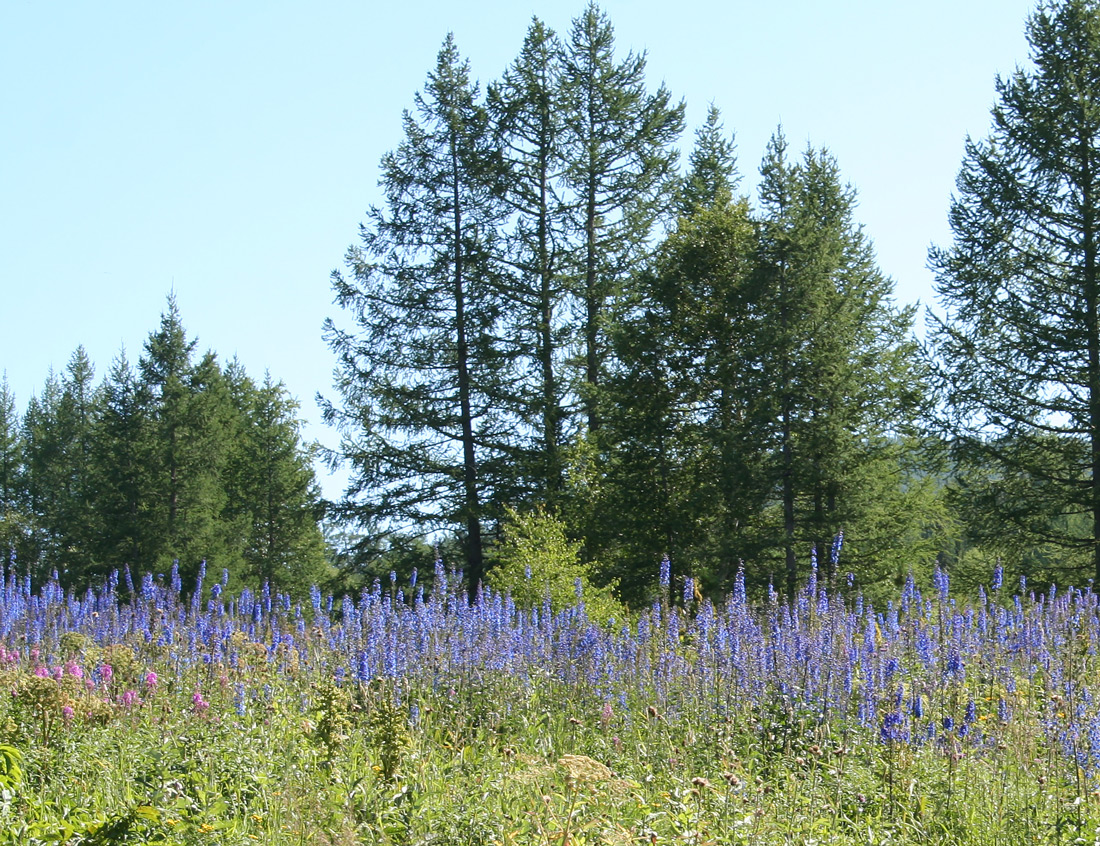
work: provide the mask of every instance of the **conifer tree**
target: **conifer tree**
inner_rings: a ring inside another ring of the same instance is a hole
[[[516,387],[517,414],[534,432],[534,447],[524,459],[535,492],[553,508],[562,493],[567,381],[563,371],[572,333],[564,309],[567,304],[566,272],[570,269],[570,244],[566,225],[568,208],[561,181],[564,166],[562,142],[564,98],[562,83],[562,46],[556,34],[535,17],[529,27],[520,55],[488,92],[491,120],[500,138],[505,170],[502,196],[513,221],[504,256],[514,273],[507,297],[520,311],[512,318],[522,381]]]
[[[238,416],[232,451],[226,473],[226,508],[222,519],[242,532],[246,582],[254,584],[270,584],[272,588],[301,596],[324,578],[324,543],[318,524],[320,516],[320,498],[311,463],[312,453],[301,445],[301,422],[297,417],[298,404],[288,396],[284,385],[267,374],[262,385],[258,387],[235,361],[227,369],[226,378]]]
[[[663,554],[672,558],[674,576],[692,575],[711,588],[724,588],[739,560],[755,553],[746,533],[767,499],[755,465],[766,450],[766,439],[753,426],[756,401],[764,391],[750,346],[759,328],[757,310],[751,308],[756,247],[755,228],[747,202],[732,197],[738,179],[731,146],[724,138],[717,109],[711,108],[706,126],[699,131],[680,199],[682,215],[676,227],[657,250],[649,268],[630,283],[630,296],[610,332],[615,361],[604,385],[606,428],[603,439],[611,445],[603,502],[610,537],[601,538],[600,560],[609,559],[625,595],[649,580]]]
[[[799,552],[816,547],[823,557],[834,535],[847,530],[852,548],[885,534],[870,527],[873,501],[865,494],[874,488],[883,497],[882,477],[893,476],[894,490],[901,491],[898,449],[902,439],[913,432],[922,391],[911,328],[913,310],[892,307],[892,282],[876,267],[872,248],[853,219],[855,193],[840,181],[838,167],[830,155],[809,148],[800,163],[789,162],[782,133],[772,138],[762,166],[758,309],[768,317],[759,335],[762,345],[759,366],[769,377],[775,465],[774,475],[781,527],[772,544],[782,548],[786,588],[792,597],[797,586]]]
[[[1053,544],[1071,566],[1077,553],[1092,577],[1100,582],[1100,179],[1100,5],[1093,0],[1044,1],[1026,23],[1031,63],[998,80],[990,134],[985,140],[968,140],[950,215],[954,243],[929,254],[945,316],[932,322],[932,337],[939,360],[945,427],[952,440],[955,458],[1002,535],[1015,535],[1019,547]]]
[[[86,574],[87,582],[100,583],[111,571],[129,566],[136,572],[153,569],[144,540],[150,534],[141,528],[147,513],[144,509],[152,469],[147,462],[145,439],[150,431],[140,399],[136,376],[123,350],[118,354],[98,392],[99,414],[93,458],[94,474],[97,481],[96,507],[99,528],[96,563]]]
[[[719,109],[712,103],[709,107],[704,125],[696,131],[694,147],[689,157],[689,169],[680,187],[679,205],[681,215],[688,216],[717,205],[723,205],[732,201],[740,180],[737,169],[735,148],[733,136],[726,137]]]
[[[587,426],[592,433],[599,429],[598,390],[606,366],[607,346],[604,329],[618,283],[644,259],[655,223],[667,212],[667,202],[674,184],[677,150],[673,147],[683,128],[684,103],[673,104],[670,92],[663,85],[650,95],[645,84],[646,55],[630,53],[620,62],[614,56],[614,30],[607,16],[592,2],[573,23],[563,61],[565,100],[563,144],[566,161],[565,182],[574,194],[572,226],[579,236],[574,292],[578,307],[584,360],[580,382]]]
[[[25,505],[28,524],[27,540],[21,565],[35,578],[40,579],[53,565],[51,559],[63,543],[58,517],[61,507],[64,474],[63,453],[64,446],[58,424],[58,416],[62,395],[61,381],[51,369],[40,396],[32,396],[23,417],[24,467],[23,472]]]
[[[508,355],[499,342],[502,313],[499,251],[493,243],[503,214],[499,201],[500,154],[491,141],[486,112],[451,36],[447,37],[423,91],[416,95],[414,110],[404,114],[405,139],[381,161],[385,206],[370,210],[368,223],[361,227],[361,245],[348,251],[349,278],[333,272],[337,301],[355,319],[355,331],[341,331],[332,320],[326,323],[326,336],[339,357],[338,387],[343,406],[328,405],[325,416],[343,429],[342,453],[350,460],[354,473],[343,512],[378,532],[415,527],[420,531],[460,528],[470,595],[473,599],[484,575],[483,522],[493,514],[497,485],[514,478],[509,463],[515,421],[506,420],[497,402],[510,380]]]
[[[160,328],[149,336],[139,363],[138,399],[145,428],[141,437],[142,460],[147,470],[140,508],[143,514],[141,546],[144,564],[164,571],[176,560],[185,583],[193,579],[204,559],[213,567],[236,569],[240,553],[234,530],[218,521],[226,501],[222,480],[229,449],[228,438],[233,412],[223,377],[212,352],[205,353],[196,364],[192,358],[198,342],[187,337],[174,297],[169,297],[168,310],[162,315]]]
[[[57,429],[58,463],[52,470],[53,484],[60,486],[56,496],[56,512],[52,520],[57,541],[50,564],[72,577],[81,578],[96,556],[95,542],[98,530],[96,516],[97,481],[93,469],[93,443],[98,415],[94,382],[94,368],[83,347],[78,347],[72,356],[61,381],[61,393],[53,422]]]
[[[23,513],[23,465],[24,459],[20,420],[16,408],[15,397],[11,389],[5,372],[0,380],[0,563],[5,562],[13,552],[18,553],[23,544],[26,530],[26,519]]]

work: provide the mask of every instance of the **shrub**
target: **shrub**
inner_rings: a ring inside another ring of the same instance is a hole
[[[579,590],[589,618],[603,625],[612,619],[624,620],[626,610],[614,597],[615,583],[599,587],[591,583],[597,565],[581,563],[580,554],[582,543],[568,539],[563,521],[540,507],[523,515],[509,508],[502,539],[495,550],[495,565],[486,577],[490,587],[503,593],[510,593],[517,606],[527,608],[538,606],[549,598],[552,610],[556,612],[576,605]]]

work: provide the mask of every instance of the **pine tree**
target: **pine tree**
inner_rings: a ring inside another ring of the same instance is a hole
[[[66,574],[67,580],[82,582],[95,556],[97,486],[92,463],[93,441],[98,415],[94,383],[94,368],[83,347],[77,347],[61,380],[61,393],[53,421],[58,448],[58,464],[52,468],[51,476],[58,487],[55,513],[51,519],[52,529],[57,539],[50,564]]]
[[[5,372],[0,380],[0,563],[6,562],[12,553],[18,553],[24,542],[27,529],[25,515],[23,511],[23,473],[24,451],[20,419],[16,410],[15,397],[11,389]]]
[[[227,495],[223,521],[242,531],[246,582],[253,584],[267,584],[278,590],[301,596],[324,578],[324,543],[318,523],[320,515],[320,496],[312,465],[312,453],[301,445],[301,421],[297,418],[298,404],[288,396],[284,385],[267,374],[259,388],[235,361],[227,368],[226,380],[240,418],[226,475]]]
[[[944,315],[931,329],[940,363],[946,427],[952,437],[957,464],[993,480],[983,506],[1024,545],[1055,544],[1072,564],[1074,553],[1085,555],[1093,578],[1100,580],[1100,182],[1100,3],[1092,0],[1044,2],[1026,24],[1032,65],[997,81],[990,136],[982,141],[969,140],[950,213],[954,245],[932,250],[930,258]]]
[[[63,455],[64,445],[57,419],[62,396],[61,381],[51,369],[40,396],[32,396],[23,417],[24,467],[24,499],[28,525],[27,542],[21,560],[25,569],[36,581],[42,579],[51,567],[63,542],[58,517],[61,507],[64,473]]]
[[[584,365],[580,383],[588,431],[599,429],[598,390],[605,369],[607,354],[604,328],[609,316],[608,311],[621,279],[644,259],[655,223],[665,213],[674,182],[677,151],[673,147],[683,128],[684,104],[672,104],[671,94],[663,85],[651,95],[645,87],[645,55],[629,53],[621,62],[614,59],[614,33],[608,17],[592,2],[573,23],[564,58],[563,75],[565,94],[563,146],[566,160],[565,182],[575,196],[572,226],[580,236],[574,293],[579,306]]]
[[[184,583],[192,582],[204,560],[212,566],[234,570],[240,563],[240,550],[235,531],[218,520],[226,500],[222,476],[228,456],[233,411],[223,377],[212,352],[205,353],[196,364],[192,358],[198,342],[187,337],[174,297],[170,297],[158,331],[148,336],[140,362],[137,395],[144,426],[140,441],[142,459],[147,470],[140,508],[142,515],[142,564],[164,571],[176,560]]]
[[[681,215],[688,216],[716,205],[724,205],[732,201],[740,180],[737,170],[734,140],[732,134],[727,140],[722,123],[719,109],[713,103],[709,106],[705,124],[696,131],[695,145],[689,159],[689,170],[680,187],[679,205]]]
[[[616,550],[599,551],[600,558],[620,562],[614,570],[625,594],[638,594],[640,582],[650,581],[662,554],[670,556],[675,576],[691,574],[712,588],[724,588],[739,559],[755,555],[747,530],[767,499],[757,465],[766,448],[753,410],[763,388],[750,344],[759,329],[757,312],[752,307],[756,245],[755,226],[746,200],[733,200],[737,166],[722,138],[717,111],[712,109],[707,132],[699,132],[687,184],[694,186],[696,200],[682,203],[683,217],[656,252],[650,268],[629,286],[635,297],[613,325],[611,334],[614,364],[605,384],[606,422],[603,439],[612,446],[604,488],[605,521],[618,541]]]
[[[98,392],[99,412],[93,455],[93,469],[97,490],[96,499],[99,533],[96,543],[96,563],[87,573],[88,582],[100,583],[111,571],[129,566],[138,572],[154,568],[144,540],[154,534],[142,529],[146,515],[144,508],[152,468],[148,465],[145,440],[151,430],[145,415],[146,409],[141,404],[136,376],[123,350],[118,354]]]
[[[508,361],[499,341],[502,313],[499,253],[493,242],[504,213],[499,203],[500,154],[491,142],[487,116],[452,37],[448,35],[423,91],[416,95],[414,111],[404,114],[405,140],[381,161],[386,207],[371,209],[368,224],[361,227],[361,244],[347,253],[350,278],[332,274],[338,303],[352,314],[357,330],[346,333],[327,321],[326,336],[340,360],[337,386],[344,406],[328,405],[325,416],[343,429],[342,453],[352,464],[354,478],[343,509],[373,531],[450,529],[458,526],[463,535],[470,598],[474,598],[484,575],[483,522],[492,515],[498,482],[505,484],[515,475],[507,463],[514,446],[514,421],[504,419],[496,399],[506,393]]]
[[[782,529],[772,544],[782,548],[787,592],[793,596],[797,583],[799,550],[815,548],[823,555],[832,537],[845,529],[852,547],[869,550],[871,536],[883,537],[869,525],[874,503],[864,495],[869,489],[884,497],[883,478],[893,476],[894,490],[901,491],[899,444],[904,436],[913,434],[921,393],[915,343],[909,334],[914,310],[891,306],[892,283],[876,266],[871,246],[853,220],[855,194],[840,181],[838,166],[829,154],[808,149],[801,162],[791,164],[781,132],[771,140],[761,171],[760,298],[754,305],[766,315],[759,366],[771,381],[768,395],[772,404],[775,485]]]
[[[566,225],[568,208],[560,187],[564,165],[562,144],[564,97],[562,85],[562,44],[554,33],[535,17],[528,31],[520,54],[498,83],[489,86],[489,109],[494,128],[500,137],[506,172],[502,197],[514,220],[504,257],[513,270],[513,283],[506,295],[518,308],[512,319],[523,381],[517,386],[518,414],[534,432],[534,446],[524,460],[535,492],[553,508],[560,497],[563,481],[564,424],[569,410],[564,406],[567,381],[563,373],[565,355],[571,341],[570,325],[563,311],[568,293],[565,282],[570,246]]]

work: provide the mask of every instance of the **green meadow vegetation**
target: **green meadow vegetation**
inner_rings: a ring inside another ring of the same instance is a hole
[[[755,607],[736,591],[721,606],[666,592],[649,609],[619,620],[591,621],[581,597],[555,613],[550,604],[525,609],[490,591],[468,606],[459,575],[437,566],[431,591],[394,582],[338,604],[316,592],[305,608],[280,595],[248,593],[227,601],[216,586],[189,596],[149,576],[139,588],[109,582],[100,593],[66,594],[54,583],[34,595],[24,580],[6,579],[0,603],[0,842],[14,844],[549,844],[1093,844],[1100,829],[1100,702],[1095,701],[1100,604],[1093,593],[1011,596],[1001,587],[962,605],[949,597],[945,575],[926,596],[912,582],[882,611],[811,585],[790,606],[780,599]]]

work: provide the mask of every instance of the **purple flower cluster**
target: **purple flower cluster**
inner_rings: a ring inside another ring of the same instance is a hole
[[[661,568],[661,599],[629,621],[602,627],[588,619],[582,596],[574,607],[555,612],[549,606],[518,608],[510,596],[485,589],[474,604],[467,603],[460,574],[437,565],[431,594],[414,582],[402,588],[393,576],[354,597],[325,597],[314,588],[305,606],[266,588],[231,597],[224,582],[184,597],[175,573],[167,580],[145,575],[137,588],[119,591],[117,575],[98,592],[66,593],[53,581],[34,594],[28,581],[0,571],[0,665],[79,676],[83,669],[58,657],[62,635],[75,631],[97,645],[130,644],[138,655],[146,647],[167,659],[137,678],[143,696],[151,696],[166,674],[192,685],[191,671],[218,667],[238,715],[247,715],[251,701],[265,701],[271,674],[311,672],[352,684],[382,678],[448,691],[501,673],[525,685],[550,681],[611,708],[610,703],[650,702],[662,713],[766,713],[778,700],[889,744],[995,745],[1012,720],[1036,714],[1049,739],[1094,778],[1100,770],[1100,696],[1096,696],[1100,618],[1097,594],[1074,589],[1009,597],[997,588],[974,605],[959,604],[950,595],[947,574],[937,570],[928,596],[910,578],[896,601],[878,610],[860,597],[848,600],[814,581],[789,604],[777,598],[758,606],[746,600],[743,571],[738,573],[733,594],[720,604],[695,601],[692,581],[684,579],[683,607],[671,603],[667,559]],[[105,664],[90,674],[98,685],[111,686],[113,671]],[[205,694],[196,686],[191,707],[200,714],[210,706]],[[126,707],[140,703],[139,693],[131,690]],[[269,675],[250,677],[256,666]]]

